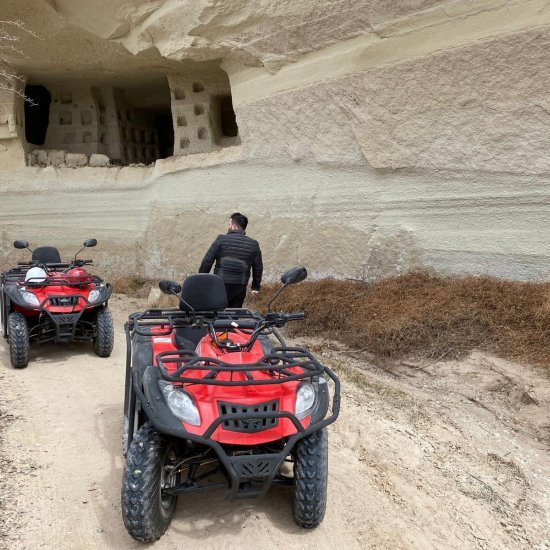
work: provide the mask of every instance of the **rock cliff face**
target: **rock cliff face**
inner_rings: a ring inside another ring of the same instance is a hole
[[[0,96],[0,212],[3,222],[0,244],[0,263],[3,268],[17,257],[10,244],[16,237],[58,246],[68,253],[87,236],[98,237],[98,268],[111,276],[131,273],[178,278],[196,269],[209,242],[225,228],[227,215],[238,209],[250,216],[250,232],[263,246],[268,277],[301,262],[315,275],[373,278],[425,267],[451,273],[485,273],[514,278],[548,277],[550,210],[550,130],[550,7],[544,0],[310,0],[306,2],[253,0],[3,0],[3,19],[20,20],[40,37],[20,31],[20,46],[25,55],[11,60],[25,77],[29,91],[46,89],[51,101],[46,123],[16,95]],[[89,167],[91,153],[109,156],[111,167]],[[56,167],[51,150],[66,152]],[[31,133],[42,123],[43,143]]]

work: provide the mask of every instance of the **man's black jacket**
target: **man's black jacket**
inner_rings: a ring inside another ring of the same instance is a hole
[[[250,276],[250,272],[252,268],[252,290],[260,290],[263,267],[261,251],[257,241],[247,236],[244,231],[231,231],[226,234],[218,236],[208,250],[199,268],[199,273],[209,273],[214,261],[216,262],[214,273],[218,275],[223,279],[224,283],[233,284],[247,285]]]

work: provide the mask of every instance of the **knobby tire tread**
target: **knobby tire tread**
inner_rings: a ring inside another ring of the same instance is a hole
[[[161,471],[166,441],[148,421],[137,432],[128,451],[123,477],[121,501],[124,524],[129,533],[134,539],[144,542],[152,542],[158,540],[166,530],[170,524],[172,516],[167,518],[163,517],[160,511],[160,495],[159,486],[161,478]]]
[[[97,332],[94,341],[94,352],[100,357],[110,357],[114,343],[114,327],[112,315],[109,309],[105,308],[98,311],[96,321],[96,328]]]
[[[27,321],[22,313],[18,312],[11,312],[8,317],[8,334],[10,349],[10,358],[12,366],[19,369],[27,367],[29,362],[29,333]]]
[[[322,521],[325,515],[327,494],[328,458],[328,435],[325,427],[300,440],[296,445],[293,453],[294,457],[294,517],[297,524],[308,529],[317,527]]]

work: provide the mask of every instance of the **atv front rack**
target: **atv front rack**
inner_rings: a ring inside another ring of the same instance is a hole
[[[279,384],[309,379],[323,375],[329,370],[318,362],[313,355],[301,348],[278,347],[273,348],[272,352],[253,364],[240,364],[226,363],[219,359],[208,357],[200,357],[196,353],[184,350],[168,351],[157,354],[156,359],[162,378],[168,381],[186,384],[198,384],[224,386],[243,386]],[[253,372],[268,373],[271,378],[254,379]],[[230,380],[219,380],[218,375],[225,372],[230,374]],[[188,371],[202,372],[203,376],[185,376]],[[235,373],[244,373],[245,379],[233,380]],[[168,369],[167,364],[176,364],[176,368]],[[292,372],[292,369],[299,369],[303,372]]]
[[[27,269],[14,268],[1,276],[1,282],[6,283],[14,283],[24,286],[33,287],[56,286],[73,286],[77,287],[91,285],[98,285],[103,283],[103,279],[94,275],[72,276],[61,274],[54,277],[35,277],[25,280]]]

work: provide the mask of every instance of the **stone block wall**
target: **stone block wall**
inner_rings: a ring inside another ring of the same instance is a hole
[[[44,150],[34,149],[28,155],[28,164],[31,166],[38,166],[42,167],[51,166],[59,167],[80,168],[85,166],[98,167],[107,167],[111,165],[109,157],[102,154],[95,154],[89,155],[82,153],[72,153],[65,150]]]
[[[122,90],[118,89],[113,90],[116,107],[116,113],[119,135],[119,149],[117,152],[117,157],[127,164],[134,163],[140,163],[149,164],[159,157],[158,139],[157,132],[154,126],[154,118],[152,114],[140,109],[134,109],[130,107]]]
[[[0,140],[7,139],[15,139],[24,137],[24,102],[22,96],[6,90],[0,90]]]
[[[222,97],[231,96],[230,85],[225,73],[220,70],[215,73],[191,73],[172,75],[168,77],[171,91],[174,132],[174,156],[210,152],[224,146],[236,145],[240,142],[238,137],[224,137],[221,122],[220,102]]]
[[[105,138],[105,112],[100,111],[99,106],[91,92],[90,84],[64,83],[46,86],[52,97],[52,101],[50,105],[49,122],[45,141],[43,147],[47,149],[64,149],[71,152],[91,154],[100,152]]]

